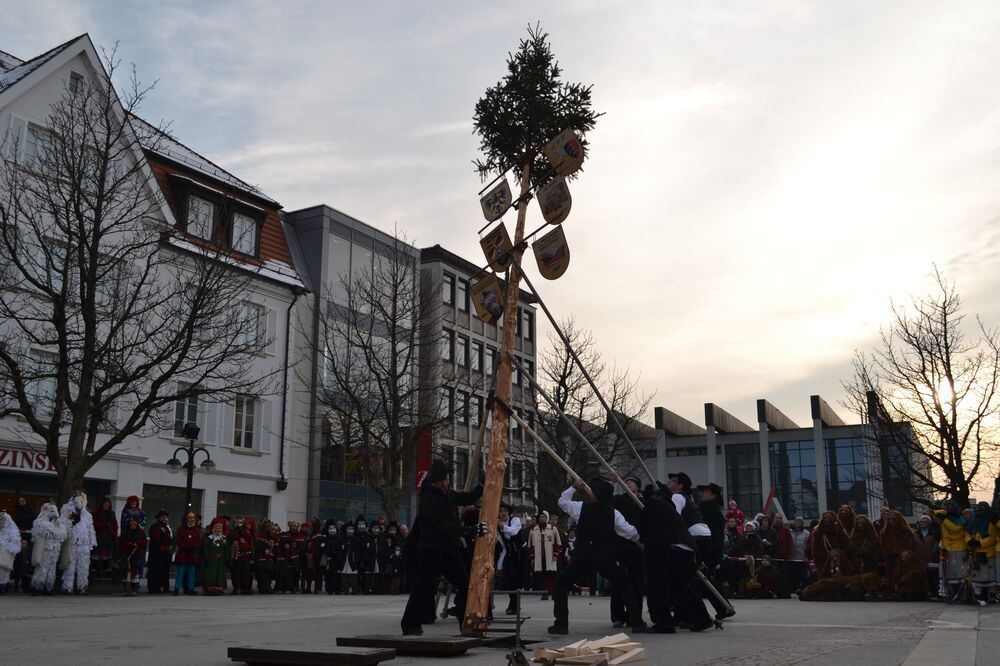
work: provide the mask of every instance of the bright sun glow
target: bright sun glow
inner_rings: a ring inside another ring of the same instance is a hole
[[[946,380],[942,380],[937,387],[938,398],[942,404],[950,403],[954,395],[954,391],[952,385]]]

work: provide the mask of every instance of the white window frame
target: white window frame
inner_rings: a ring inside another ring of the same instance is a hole
[[[172,429],[173,437],[178,438],[183,438],[183,426],[189,422],[194,423],[200,427],[199,418],[199,400],[197,395],[189,395],[187,398],[174,400],[174,424]],[[177,381],[178,392],[191,388],[193,386],[190,382]],[[193,409],[194,419],[189,418]],[[177,416],[181,416],[180,421]]]
[[[188,204],[186,228],[187,233],[204,240],[211,241],[214,235],[215,203],[206,198],[193,193],[189,195]],[[197,200],[198,206],[194,205]],[[207,205],[207,209],[202,207]]]
[[[258,350],[262,348],[265,335],[267,310],[263,305],[249,301],[243,301],[238,306],[238,315],[241,329],[246,326],[246,330],[241,330],[236,341],[238,345],[251,347]]]
[[[257,425],[260,414],[260,402],[257,397],[245,394],[236,394],[234,399],[233,448],[243,450],[256,450],[259,445],[257,434]]]
[[[257,231],[258,221],[250,215],[234,211],[232,224],[231,247],[238,252],[246,255],[253,256],[257,256]]]

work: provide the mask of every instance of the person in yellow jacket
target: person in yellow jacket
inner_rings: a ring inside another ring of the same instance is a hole
[[[975,594],[980,605],[985,606],[990,593],[996,585],[996,565],[995,558],[997,539],[989,504],[985,502],[980,502],[975,506],[973,518],[965,524],[966,530],[969,535],[967,546],[972,555],[972,565],[971,577]]]
[[[952,499],[944,502],[943,509],[935,512],[935,517],[939,522],[941,527],[940,556],[944,566],[941,574],[942,588],[947,589],[947,597],[953,597],[957,594],[959,586],[964,578],[967,564],[967,546],[969,538],[959,506]]]

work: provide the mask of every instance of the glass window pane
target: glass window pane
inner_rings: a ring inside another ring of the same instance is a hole
[[[331,282],[328,286],[333,301],[337,304],[347,306],[348,297],[347,281],[350,275],[351,249],[351,243],[347,240],[335,235],[331,234],[331,250],[330,263],[327,274],[331,276]]]

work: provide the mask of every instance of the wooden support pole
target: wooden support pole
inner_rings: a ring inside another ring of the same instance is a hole
[[[521,276],[520,260],[524,250],[522,246],[528,200],[524,195],[531,190],[530,177],[531,162],[529,157],[523,165],[517,219],[513,244],[516,248],[508,271],[503,334],[500,347],[500,359],[496,374],[496,387],[490,443],[486,464],[485,481],[480,512],[480,521],[492,527],[497,525],[506,467],[505,455],[507,446],[509,417],[498,403],[506,404],[510,402],[512,368],[509,355],[514,349]],[[497,538],[496,529],[489,529],[484,537],[476,538],[465,613],[462,626],[463,634],[480,633],[485,631],[495,571],[494,554]]]
[[[480,427],[476,443],[466,475],[463,490],[468,493],[472,487],[473,480],[478,480],[481,457],[487,426],[486,412],[492,409],[494,397],[494,389],[491,388],[483,413],[480,416]]]

